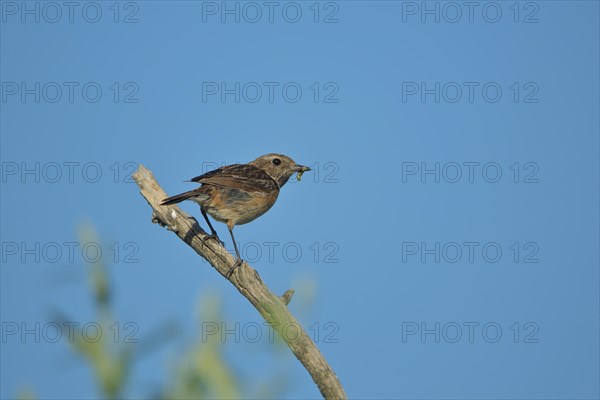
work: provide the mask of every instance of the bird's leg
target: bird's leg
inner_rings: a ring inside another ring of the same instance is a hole
[[[233,243],[236,254],[236,259],[235,263],[229,270],[226,275],[227,278],[229,278],[235,270],[237,268],[242,265],[243,261],[240,256],[237,246],[235,238],[233,234],[233,226],[230,227],[228,223],[228,227]]]
[[[216,231],[212,225],[204,209],[204,208],[201,207],[201,212],[211,231],[211,235],[208,235],[208,238],[212,238],[218,242],[224,247],[224,242],[220,240]]]

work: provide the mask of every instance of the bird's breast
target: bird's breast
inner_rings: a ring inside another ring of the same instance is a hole
[[[217,187],[213,186],[210,191],[210,198],[202,204],[207,213],[217,220],[223,222],[231,221],[236,225],[241,225],[252,221],[267,212],[274,204],[278,196],[279,191],[262,192],[258,191],[247,191],[235,188]]]

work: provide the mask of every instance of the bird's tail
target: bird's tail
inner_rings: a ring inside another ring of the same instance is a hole
[[[197,189],[186,192],[170,197],[166,198],[162,201],[161,205],[167,205],[176,204],[181,202],[185,200],[191,199],[195,200],[199,197],[207,197],[207,196],[203,194],[198,192]]]

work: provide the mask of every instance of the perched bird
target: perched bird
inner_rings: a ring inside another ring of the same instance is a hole
[[[211,237],[221,242],[207,215],[208,214],[218,221],[226,223],[231,236],[236,254],[236,263],[228,275],[232,273],[234,268],[240,266],[242,262],[233,233],[234,226],[248,223],[262,215],[270,209],[276,201],[280,190],[295,172],[299,180],[304,172],[309,171],[309,167],[296,164],[290,157],[284,155],[271,153],[260,157],[246,164],[236,164],[225,166],[196,177],[189,181],[202,184],[199,188],[164,199],[161,205],[171,205],[186,200],[194,201],[200,205],[201,212],[211,231]]]

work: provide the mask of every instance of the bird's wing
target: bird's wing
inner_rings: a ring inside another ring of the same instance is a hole
[[[255,166],[247,164],[232,164],[234,165],[225,166],[196,177],[192,178],[191,181],[203,184],[239,189],[251,192],[267,192],[279,189],[277,183],[263,170]]]

